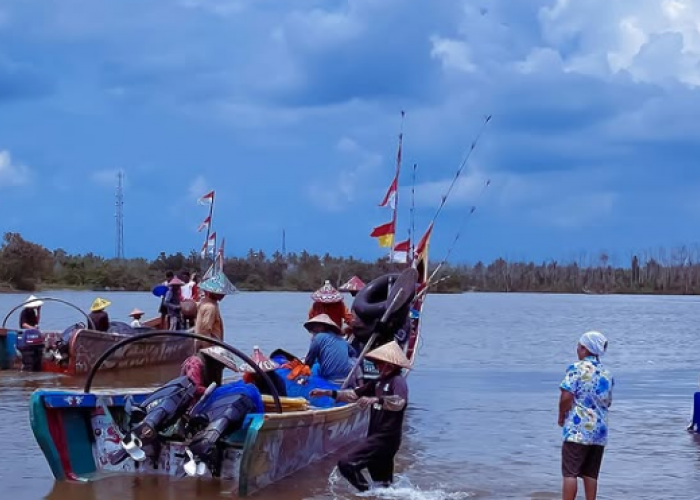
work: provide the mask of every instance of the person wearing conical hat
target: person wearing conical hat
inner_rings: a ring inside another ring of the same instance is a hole
[[[343,336],[340,327],[326,314],[320,314],[306,321],[303,325],[312,336],[311,344],[308,352],[303,362],[311,369],[316,362],[319,366],[318,375],[329,381],[342,383],[350,372],[354,364],[352,358],[357,358],[357,353]]]
[[[394,458],[401,445],[403,421],[408,402],[408,389],[405,378],[401,373],[401,369],[411,369],[411,364],[399,346],[394,340],[369,352],[366,357],[374,361],[380,373],[379,379],[371,381],[356,389],[338,391],[323,389],[315,389],[310,392],[310,396],[330,396],[339,401],[354,403],[363,408],[370,407],[370,420],[367,438],[337,464],[340,474],[360,491],[367,491],[370,485],[361,471],[366,468],[374,482],[386,486],[393,482]]]
[[[45,303],[33,295],[30,295],[24,303],[22,312],[20,313],[19,322],[20,329],[39,329],[41,306]]]
[[[235,357],[227,350],[219,346],[211,346],[200,350],[196,353],[188,357],[182,364],[180,375],[189,377],[196,385],[196,395],[201,396],[209,385],[214,382],[221,386],[223,377],[223,370],[226,368],[236,372],[240,371],[235,362]]]
[[[175,275],[168,283],[168,291],[165,296],[163,303],[165,307],[167,319],[167,325],[169,330],[178,330],[183,329],[183,321],[181,307],[182,298],[181,287],[186,284]]]
[[[112,303],[108,300],[98,297],[94,301],[90,308],[89,317],[97,331],[107,332],[110,327],[110,321],[108,313],[104,310]]]
[[[341,292],[348,292],[354,298],[360,290],[365,287],[365,283],[357,276],[352,276],[347,282],[340,286],[338,290]]]
[[[220,311],[219,302],[226,296],[237,292],[236,288],[229,280],[222,270],[218,270],[211,276],[199,284],[199,289],[204,292],[204,296],[199,305],[194,329],[195,333],[215,338],[219,340],[223,340],[224,330],[223,322]],[[195,349],[200,349],[208,346],[210,344],[198,340],[195,344]]]
[[[130,325],[133,328],[139,328],[143,327],[142,322],[141,324],[141,319],[144,314],[145,313],[137,308],[136,308],[128,315],[133,318],[133,319]]]
[[[286,384],[283,378],[275,371],[280,365],[265,356],[258,346],[254,346],[251,360],[268,376],[275,387],[279,396],[287,396]],[[265,394],[272,395],[272,392],[266,381],[247,363],[243,363],[239,368],[243,374],[242,378],[244,382],[255,385],[261,394]]]
[[[342,294],[332,286],[329,280],[326,280],[323,286],[311,294],[313,302],[308,314],[308,320],[321,314],[327,314],[333,321],[337,325],[342,328],[343,323],[349,324],[353,317],[352,314],[344,302]]]

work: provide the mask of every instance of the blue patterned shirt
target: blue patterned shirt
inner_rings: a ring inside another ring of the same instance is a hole
[[[612,390],[614,386],[614,380],[612,374],[594,357],[587,357],[569,367],[559,388],[573,394],[574,398],[572,409],[567,413],[563,427],[563,440],[588,445],[606,445],[608,436],[608,409],[612,402]]]

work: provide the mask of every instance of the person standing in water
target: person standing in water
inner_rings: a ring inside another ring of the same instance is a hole
[[[572,500],[576,499],[579,476],[583,481],[586,500],[595,500],[597,495],[598,478],[604,452],[608,437],[608,410],[612,403],[613,376],[600,362],[600,358],[607,350],[608,341],[604,335],[596,331],[589,331],[582,335],[577,345],[577,354],[579,361],[569,366],[560,387],[560,394],[558,425],[562,427],[563,438],[561,467],[563,477],[562,500]]]
[[[361,471],[366,468],[373,482],[386,486],[393,483],[394,459],[401,445],[404,415],[408,404],[408,389],[406,381],[401,372],[402,368],[411,369],[411,364],[399,346],[394,340],[369,352],[366,357],[374,361],[380,373],[379,379],[371,381],[356,389],[338,391],[325,389],[313,389],[310,393],[310,397],[323,396],[330,396],[338,401],[356,403],[362,408],[371,407],[368,437],[337,464],[340,474],[360,491],[367,491],[370,485]]]

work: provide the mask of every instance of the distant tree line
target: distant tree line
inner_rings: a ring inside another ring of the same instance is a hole
[[[684,246],[669,252],[663,249],[631,255],[624,266],[614,262],[605,251],[596,255],[585,254],[568,262],[512,262],[499,258],[488,264],[479,262],[473,265],[443,265],[434,279],[437,283],[433,290],[440,293],[457,293],[465,291],[510,292],[689,294],[700,294],[700,248],[689,248]],[[161,253],[153,260],[141,259],[108,259],[92,254],[72,255],[61,249],[52,251],[40,245],[26,240],[18,233],[5,233],[0,250],[0,290],[32,291],[43,288],[74,288],[79,289],[144,291],[163,281],[166,272],[201,271],[204,264],[196,250],[187,255],[180,253],[169,255]],[[225,259],[224,270],[233,283],[242,290],[313,291],[327,279],[337,286],[355,274],[367,282],[385,273],[398,270],[398,266],[385,258],[373,262],[347,257],[318,256],[305,252],[284,254],[277,252],[268,256],[261,250],[255,251],[251,249],[245,257],[229,257]]]

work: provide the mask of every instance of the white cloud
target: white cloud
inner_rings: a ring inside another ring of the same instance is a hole
[[[118,169],[105,169],[94,172],[91,176],[91,180],[96,183],[106,187],[112,187],[116,188],[117,184],[117,176],[120,170]],[[126,175],[124,178],[124,184],[126,179]]]
[[[205,178],[201,175],[198,175],[192,182],[188,190],[189,196],[197,200],[205,194],[212,190],[211,189]]]
[[[5,187],[11,187],[23,185],[29,182],[31,174],[30,170],[27,166],[13,162],[9,151],[5,150],[0,150],[0,188]]]
[[[440,60],[443,68],[449,70],[457,70],[462,72],[469,73],[476,71],[476,66],[472,63],[470,47],[466,42],[445,38],[435,35],[430,37],[431,47],[431,57]]]
[[[568,0],[557,0],[553,4],[540,10],[540,21],[545,38],[554,50],[568,42],[575,42],[578,48],[571,54],[564,56],[569,69],[583,73],[603,76],[624,71],[628,72],[638,81],[659,84],[672,80],[696,87],[700,85],[700,3],[696,0],[667,0],[644,2],[633,0],[620,0],[613,2],[606,0],[589,0],[584,2]]]
[[[563,171],[547,171],[531,173],[498,171],[487,172],[474,166],[463,172],[450,194],[445,206],[446,210],[484,204],[494,211],[499,209],[505,213],[513,223],[524,222],[563,228],[577,228],[598,222],[603,217],[612,214],[620,195],[609,186],[612,176],[602,170],[583,169]],[[436,208],[442,197],[447,191],[452,179],[416,185],[416,205]],[[492,180],[489,189],[485,190],[486,180]]]
[[[374,173],[382,163],[382,155],[366,150],[353,139],[348,137],[342,137],[335,148],[344,155],[359,156],[359,160],[351,166],[341,169],[337,176],[323,181],[314,182],[308,187],[307,192],[312,202],[318,206],[330,211],[342,211],[356,199],[358,188],[372,178]]]

